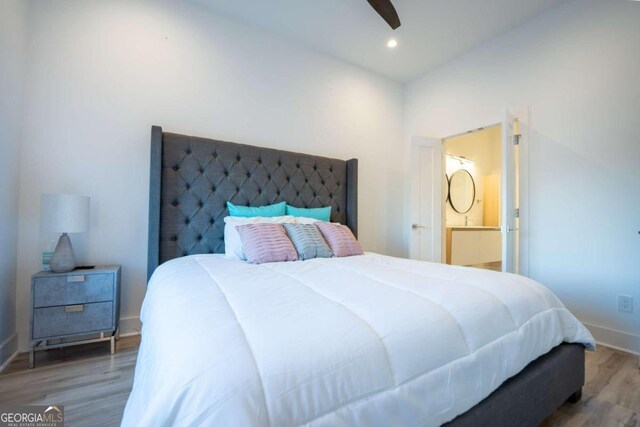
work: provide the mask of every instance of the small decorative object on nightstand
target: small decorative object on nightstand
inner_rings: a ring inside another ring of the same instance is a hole
[[[57,273],[42,271],[32,276],[31,338],[35,341],[30,352],[29,363],[32,368],[35,363],[35,351],[103,341],[111,341],[111,354],[115,353],[115,342],[119,337],[118,318],[119,320],[121,266],[113,266],[98,266],[88,269],[79,269],[66,273]]]

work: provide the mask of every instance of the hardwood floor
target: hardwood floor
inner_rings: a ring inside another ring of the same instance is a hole
[[[0,375],[0,405],[55,404],[65,405],[66,426],[118,426],[132,385],[134,368],[139,344],[139,336],[121,338],[116,355],[110,356],[108,342],[40,352],[36,356],[36,369],[28,369],[28,359],[26,354],[19,354]],[[543,427],[604,426],[640,426],[640,373],[637,356],[600,346],[595,353],[586,352],[586,383],[581,401],[574,405],[566,403],[543,423]]]
[[[110,356],[109,342],[37,352],[35,369],[28,369],[28,353],[19,354],[0,375],[0,405],[35,405],[56,403],[65,407],[65,426],[119,426],[123,411],[132,386],[134,369],[139,345],[139,336],[121,337],[117,345],[117,354]]]
[[[640,369],[638,369],[638,357],[630,354],[599,345],[595,353],[591,352],[586,352],[586,383],[583,389],[583,397],[579,404],[573,405],[566,403],[544,422],[543,427],[572,426],[640,426]]]

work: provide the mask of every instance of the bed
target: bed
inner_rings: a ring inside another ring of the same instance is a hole
[[[142,311],[142,339],[132,391],[121,423],[126,426],[193,425],[312,426],[363,425],[536,426],[566,400],[578,401],[584,381],[584,349],[595,347],[591,335],[547,288],[523,276],[390,257],[371,253],[360,256],[255,265],[223,257],[225,202],[257,206],[283,201],[301,207],[333,206],[331,221],[341,222],[357,233],[357,160],[345,161],[162,132],[159,127],[152,128],[149,246],[149,284]]]

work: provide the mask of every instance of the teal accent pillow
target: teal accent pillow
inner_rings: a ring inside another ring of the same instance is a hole
[[[227,206],[230,216],[237,217],[271,217],[284,216],[286,209],[286,202],[281,202],[276,204],[258,207],[240,206],[235,205],[231,202],[227,202]]]
[[[288,205],[286,205],[286,214],[296,217],[305,217],[327,222],[330,221],[331,210],[331,206],[327,207],[317,208],[299,208]]]

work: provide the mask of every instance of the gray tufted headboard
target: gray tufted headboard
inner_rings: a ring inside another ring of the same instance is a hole
[[[357,236],[357,158],[348,161],[163,132],[160,126],[152,126],[151,142],[148,263],[148,279],[158,265],[171,259],[193,254],[224,253],[224,217],[228,215],[226,201],[240,205],[261,206],[284,201],[296,207],[312,207],[332,206],[331,221],[346,224]]]

